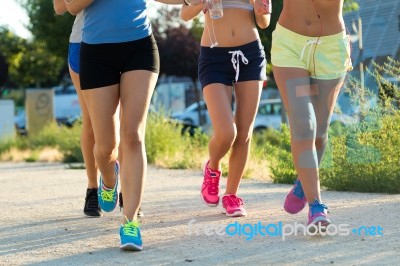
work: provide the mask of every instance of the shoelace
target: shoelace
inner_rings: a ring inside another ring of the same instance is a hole
[[[227,198],[228,202],[227,204],[231,206],[238,207],[239,207],[244,204],[243,203],[242,199],[233,194],[230,195],[224,198]]]
[[[87,196],[86,200],[87,202],[87,207],[90,209],[97,209],[99,207],[98,203],[97,190],[93,190],[95,189],[91,190]]]
[[[318,212],[322,213],[326,213],[326,211],[328,208],[325,204],[321,203],[317,200],[315,200],[313,204],[312,202],[310,205],[311,214],[313,215]]]
[[[103,188],[101,192],[101,197],[103,201],[107,201],[109,202],[113,201],[114,194],[115,190],[115,186],[112,190],[107,190]],[[119,167],[119,163],[120,162],[116,161],[115,166],[115,171],[116,185],[118,181]],[[103,185],[102,183],[101,185]]]
[[[114,189],[110,190],[106,190],[104,188],[101,192],[101,197],[103,201],[113,201],[114,191]]]
[[[217,195],[219,187],[218,189],[219,184],[218,175],[217,173],[210,171],[212,170],[207,169],[208,172],[209,170],[209,177],[208,177],[205,179],[206,183],[208,186],[208,193],[212,195]]]
[[[139,233],[139,227],[140,225],[138,221],[129,221],[127,218],[127,224],[126,222],[123,226],[123,231],[124,235],[135,237],[138,237]]]
[[[305,197],[304,191],[301,184],[300,180],[296,179],[298,180],[295,181],[293,194],[297,196],[297,197],[302,199],[303,198]]]

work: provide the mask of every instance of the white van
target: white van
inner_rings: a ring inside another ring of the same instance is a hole
[[[266,99],[260,101],[257,114],[255,119],[254,126],[254,131],[259,132],[268,129],[280,129],[282,121],[281,114],[282,104],[281,99]]]

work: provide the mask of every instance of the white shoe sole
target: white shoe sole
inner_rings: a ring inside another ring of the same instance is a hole
[[[143,246],[138,246],[134,244],[130,243],[126,243],[128,244],[121,245],[120,248],[121,250],[128,251],[141,251],[143,248]]]
[[[235,212],[231,214],[227,213],[225,209],[222,212],[222,214],[224,214],[229,217],[242,217],[247,215],[247,212],[245,211],[235,211]]]
[[[324,217],[320,216],[321,217],[316,217],[309,225],[313,224],[313,225],[317,226],[315,227],[313,226],[309,228],[310,233],[325,233],[326,231],[326,229],[330,224],[331,223],[330,220]]]

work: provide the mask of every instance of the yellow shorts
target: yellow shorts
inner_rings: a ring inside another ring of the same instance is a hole
[[[273,66],[282,67],[288,67],[299,68],[307,70],[312,78],[327,80],[340,78],[348,72],[352,70],[352,66],[350,54],[350,40],[349,36],[345,34],[345,31],[333,35],[317,37],[310,37],[301,35],[285,28],[278,24],[272,36],[271,62]]]

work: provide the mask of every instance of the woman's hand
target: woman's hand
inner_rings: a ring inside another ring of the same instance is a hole
[[[271,0],[251,0],[251,1],[253,5],[255,14],[258,15],[266,15],[271,13],[272,11],[272,7]]]

